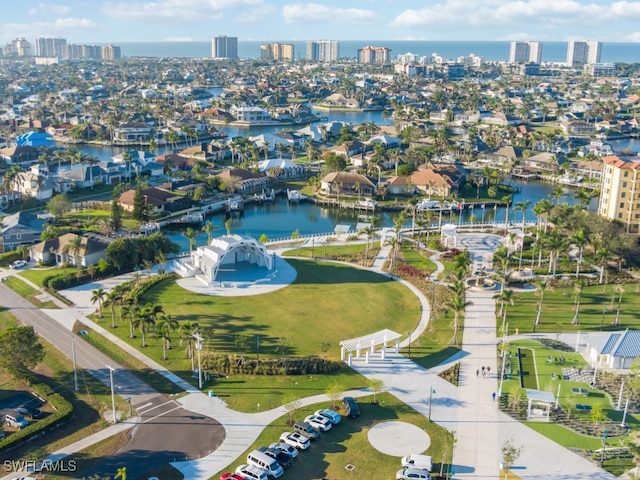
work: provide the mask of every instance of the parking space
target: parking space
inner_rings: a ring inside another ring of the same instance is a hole
[[[14,415],[19,415],[15,408],[25,406],[29,408],[39,409],[43,404],[40,399],[28,392],[16,390],[12,392],[8,392],[4,391],[2,400],[0,400],[0,422],[2,425],[5,432],[10,432],[16,430],[13,428],[9,428],[9,426],[5,424],[6,416],[7,414]],[[25,415],[25,417],[30,423],[32,419],[29,415]]]

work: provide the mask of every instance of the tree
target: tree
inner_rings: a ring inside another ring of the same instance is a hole
[[[596,403],[592,405],[591,414],[591,418],[595,426],[602,422],[607,420],[607,416],[604,411],[601,403]]]
[[[194,359],[194,352],[195,348],[194,335],[199,333],[199,327],[198,323],[189,321],[185,321],[180,325],[179,330],[180,344],[182,347],[182,341],[186,339],[187,345],[185,351],[185,357],[192,359],[192,370],[195,370]]]
[[[207,234],[207,245],[210,245],[212,240],[212,232],[218,228],[218,226],[214,225],[212,221],[208,220],[203,226],[201,230]]]
[[[132,217],[136,220],[142,222],[147,222],[149,219],[149,207],[144,196],[142,184],[138,183],[136,186],[134,195],[133,204]]]
[[[516,461],[520,456],[523,450],[523,447],[516,447],[512,439],[508,439],[510,440],[505,441],[503,445],[501,450],[502,456],[502,467],[505,473],[505,479],[509,479],[509,471]]]
[[[39,337],[32,326],[22,326],[18,327],[11,327],[0,332],[0,361],[0,368],[6,369],[8,372],[17,378],[23,379],[27,377],[30,369],[34,367],[44,359],[45,353],[44,346],[39,342]]]
[[[587,243],[587,237],[584,228],[580,227],[574,234],[571,238],[570,241],[578,247],[579,251],[576,270],[576,278],[579,278],[580,270],[583,259],[584,248]]]
[[[191,251],[195,249],[196,243],[196,234],[195,230],[191,227],[187,227],[183,234],[183,236],[187,238],[189,242],[189,250]]]
[[[284,407],[287,412],[289,416],[288,424],[293,426],[294,421],[293,419],[295,415],[300,409],[302,407],[302,403],[300,399],[293,398],[289,400],[285,403]]]
[[[579,317],[581,300],[581,296],[584,288],[586,284],[584,280],[579,280],[575,282],[574,287],[575,298],[574,307],[575,313],[571,323],[573,325],[579,324]]]
[[[66,195],[62,194],[59,194],[51,198],[47,205],[48,212],[57,217],[63,216],[69,212],[72,208],[71,203]]]
[[[332,408],[337,411],[338,405],[338,401],[342,398],[344,391],[344,387],[340,384],[337,381],[328,386],[327,395],[332,403]]]
[[[122,216],[122,207],[119,203],[116,197],[114,197],[111,202],[110,214],[109,223],[109,228],[115,233],[119,231],[122,227],[123,223]]]
[[[102,306],[107,294],[101,286],[97,289],[92,291],[91,302],[93,304],[98,304],[98,314],[100,319],[102,319]]]
[[[472,305],[472,302],[466,301],[463,295],[457,295],[448,304],[454,312],[454,318],[451,324],[453,330],[453,334],[449,344],[457,346],[458,344],[458,340],[457,336],[459,327],[459,317],[464,311],[467,306]]]
[[[175,331],[179,327],[179,323],[167,315],[160,318],[156,325],[156,329],[159,332],[162,343],[163,351],[163,360],[167,360],[166,351],[171,348],[171,331]]]
[[[120,467],[119,469],[118,467],[116,474],[115,479],[127,480],[126,467]]]
[[[385,388],[385,385],[383,380],[374,378],[370,378],[368,382],[370,388],[373,392],[374,396],[373,402],[372,403],[377,405],[378,404],[377,399],[377,394]]]
[[[112,329],[116,328],[115,319],[115,306],[121,303],[123,299],[123,295],[122,291],[118,288],[113,288],[106,296],[104,304],[110,307],[111,314],[112,318],[112,322],[111,327]]]
[[[622,298],[625,291],[624,287],[622,285],[618,284],[615,288],[613,292],[618,293],[618,300],[617,305],[616,316],[614,321],[614,325],[617,326],[619,325],[620,314]]]

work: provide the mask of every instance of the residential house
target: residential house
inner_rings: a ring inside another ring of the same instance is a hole
[[[272,158],[274,159],[263,160],[258,165],[259,172],[263,172],[280,179],[301,178],[305,176],[306,169],[303,165],[297,164],[285,159],[279,158]]]
[[[384,134],[376,135],[369,139],[366,143],[369,145],[381,144],[387,149],[398,148],[401,144],[401,140],[397,137],[392,136]]]
[[[335,154],[349,159],[353,156],[363,153],[365,150],[365,145],[357,139],[352,141],[347,141],[340,145],[335,146],[328,149],[327,152]]]
[[[411,181],[410,176],[394,176],[387,181],[386,184],[389,193],[393,195],[410,195],[415,192],[416,188]]]
[[[479,165],[487,165],[494,168],[507,169],[514,165],[519,156],[518,151],[514,146],[504,146],[499,148],[480,153],[476,163]]]
[[[432,196],[446,197],[456,195],[465,180],[465,176],[463,172],[459,170],[457,166],[453,164],[428,164],[426,168],[422,168],[413,172],[410,177],[411,184],[419,191],[431,197]]]
[[[22,165],[34,163],[39,159],[40,152],[37,148],[26,145],[22,146],[14,145],[0,149],[0,158],[10,165]]]
[[[347,98],[343,95],[339,93],[335,93],[323,99],[318,103],[321,105],[331,107],[343,108],[356,109],[360,107],[359,103],[356,99]]]
[[[548,152],[543,152],[523,159],[523,166],[530,170],[542,172],[555,173],[559,165],[558,159],[554,153]]]
[[[134,142],[149,141],[151,137],[152,130],[150,126],[142,122],[127,122],[119,125],[114,131],[114,141]]]
[[[264,189],[270,188],[271,186],[272,179],[264,173],[255,173],[251,171],[243,169],[227,169],[217,175],[223,185],[231,186],[235,194],[235,192],[244,194],[260,192]]]
[[[595,132],[596,129],[594,124],[578,120],[574,120],[576,121],[561,122],[560,127],[565,134],[576,135],[589,135]]]
[[[106,258],[106,251],[111,239],[91,232],[80,237],[72,233],[67,233],[57,238],[44,241],[31,246],[29,250],[31,259],[39,263],[46,264],[53,262],[56,265],[70,264],[70,265],[86,267],[90,265],[96,265],[101,259]],[[74,246],[76,238],[80,238],[80,243],[76,252]]]
[[[574,177],[580,177],[591,180],[594,179],[600,180],[603,172],[604,166],[603,162],[596,160],[585,160],[583,161],[574,161],[569,164],[569,173]]]
[[[0,231],[2,239],[0,243],[0,252],[4,252],[14,250],[20,245],[31,245],[40,240],[40,237],[44,229],[45,221],[32,214],[23,212],[19,212],[14,214],[6,216],[1,219],[1,224]]]
[[[48,175],[48,168],[43,164],[37,164],[32,166],[30,170],[18,173],[13,183],[14,189],[20,193],[23,198],[28,197],[43,201],[49,200],[53,194],[53,184]]]
[[[143,195],[145,202],[150,208],[150,215],[168,212],[170,213],[188,209],[193,206],[193,201],[188,197],[177,195],[169,191],[153,187],[149,187],[142,190]],[[133,211],[134,205],[135,190],[131,189],[121,194],[119,198],[119,203],[126,211]]]
[[[376,186],[367,176],[352,172],[341,171],[329,173],[321,179],[320,186],[320,192],[326,194],[346,194],[371,196],[375,194]]]
[[[482,119],[482,123],[490,125],[505,126],[515,126],[524,122],[521,119],[501,112],[497,112],[491,116]]]
[[[272,121],[272,116],[270,112],[257,106],[242,106],[232,105],[230,109],[230,114],[234,117],[235,121],[249,123],[264,122],[268,122]]]

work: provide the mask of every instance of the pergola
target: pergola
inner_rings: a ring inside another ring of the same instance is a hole
[[[441,230],[441,241],[445,247],[449,247],[450,241],[454,247],[457,245],[457,228],[455,224],[448,224],[442,225]]]
[[[396,352],[399,348],[399,344],[398,340],[403,336],[389,329],[385,329],[374,333],[356,338],[340,341],[341,351],[341,360],[347,359],[349,365],[351,365],[351,361],[353,357],[353,352],[355,352],[355,358],[359,358],[364,351],[366,363],[368,363],[370,355],[375,353],[377,347],[382,346],[380,353],[382,359],[385,359],[385,350],[389,342],[395,341]]]
[[[556,398],[552,392],[543,391],[531,389],[526,389],[527,399],[528,399],[527,416],[526,418],[529,419],[532,413],[533,405],[544,405],[546,408],[546,419],[549,420],[551,405],[556,404]]]

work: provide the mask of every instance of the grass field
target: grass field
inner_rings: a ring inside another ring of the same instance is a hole
[[[297,269],[298,276],[293,284],[281,290],[261,295],[245,297],[215,297],[197,294],[183,289],[173,281],[161,283],[146,292],[140,303],[159,304],[174,320],[197,322],[208,337],[202,354],[241,354],[235,342],[238,335],[244,335],[247,340],[245,354],[249,359],[257,356],[257,335],[259,340],[261,359],[268,356],[275,357],[278,344],[285,343],[285,357],[322,355],[335,360],[341,355],[338,340],[352,338],[388,328],[401,332],[412,330],[420,318],[420,305],[418,299],[402,284],[390,281],[387,277],[341,264],[290,259],[290,263]],[[306,396],[325,392],[338,378],[345,389],[366,387],[364,379],[343,366],[339,374],[313,376],[313,382],[294,377],[234,376],[228,379],[221,379],[213,387],[216,393],[226,398],[232,408],[254,412],[259,401],[252,397],[250,391],[262,399],[262,404],[280,405],[291,395]],[[177,332],[172,332],[173,349],[168,351],[168,360],[162,360],[162,348],[160,340],[147,334],[148,347],[140,350],[193,384],[197,381],[191,376],[191,360],[185,357],[185,346],[180,344]],[[121,322],[112,332],[136,348],[141,348],[141,338],[128,339],[129,328]],[[328,351],[322,352],[324,342],[329,345]],[[298,392],[304,384],[306,390]],[[111,321],[105,317],[104,324]],[[298,388],[291,386],[297,382]]]
[[[613,325],[617,311],[618,294],[614,291],[617,285],[609,285],[604,287],[599,285],[585,287],[581,296],[581,301],[578,325],[571,325],[574,314],[574,291],[572,287],[560,288],[545,291],[540,324],[536,326],[536,332],[564,332],[593,331],[600,330],[601,326],[606,330],[621,330],[640,327],[640,295],[635,293],[637,284],[621,284],[625,291],[622,298],[618,327]],[[533,323],[535,319],[538,299],[535,293],[516,293],[514,305],[508,307],[507,319],[511,332],[517,327],[521,333],[528,333],[533,331]]]
[[[43,268],[34,268],[26,270],[21,271],[19,275],[24,277],[40,287],[44,287],[44,279],[53,275],[57,275],[66,274],[73,275],[76,273],[77,269],[73,267],[69,267],[65,268],[61,267],[45,267]]]
[[[323,243],[313,247],[304,247],[291,249],[283,253],[283,257],[293,257],[320,258],[325,257],[327,258],[361,256],[364,258],[366,251],[366,247],[365,243],[352,243],[340,245],[327,245]],[[379,242],[375,242],[373,246],[369,248],[368,257],[370,260],[376,256],[380,248]]]
[[[519,373],[521,386],[522,388],[539,390],[539,384],[536,372],[536,364],[534,356],[534,352],[532,349],[524,348],[518,348],[518,356],[520,369]]]
[[[327,432],[318,440],[312,443],[309,449],[300,453],[286,474],[285,478],[367,479],[394,478],[395,473],[400,467],[400,459],[383,454],[372,447],[367,438],[368,430],[376,424],[386,421],[404,421],[424,429],[431,437],[431,447],[424,453],[433,456],[434,472],[439,470],[443,455],[451,444],[452,438],[450,433],[433,423],[428,422],[426,418],[390,394],[382,393],[377,396],[380,405],[371,404],[372,397],[358,398],[361,414],[360,418],[354,419],[343,418],[342,422]],[[285,415],[266,427],[253,445],[224,471],[233,471],[239,464],[245,463],[246,454],[252,450],[278,441],[280,434],[291,429],[286,423],[289,415]],[[305,407],[295,417],[296,421],[320,408],[330,408],[329,402]],[[351,472],[344,470],[347,464],[355,465],[355,469]],[[218,479],[221,471],[211,479]],[[450,453],[445,460],[448,464],[450,460]]]

